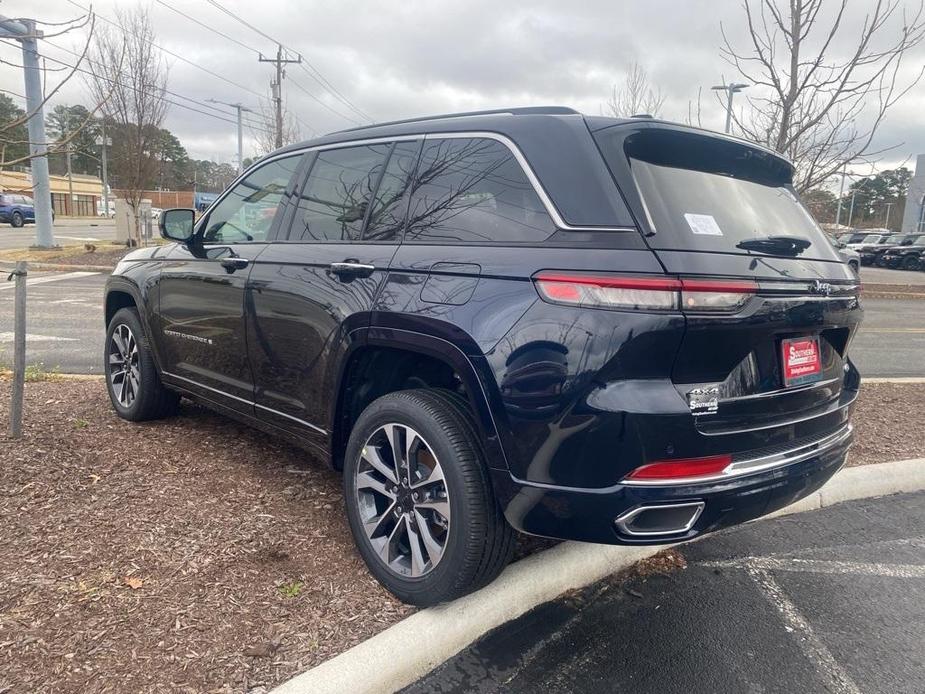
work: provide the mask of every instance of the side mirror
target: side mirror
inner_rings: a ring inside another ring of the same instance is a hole
[[[159,230],[162,237],[166,239],[183,243],[188,243],[193,237],[196,212],[192,209],[177,208],[165,210],[160,214],[158,222]]]

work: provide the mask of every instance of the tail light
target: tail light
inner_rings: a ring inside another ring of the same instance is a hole
[[[741,308],[757,290],[757,283],[745,280],[712,280],[665,277],[634,277],[615,275],[543,271],[536,274],[533,279],[541,297],[547,302],[597,308],[649,310],[682,310],[694,312],[733,312]]]
[[[673,480],[695,480],[701,477],[711,477],[722,473],[732,462],[732,456],[728,454],[704,457],[658,461],[639,466],[624,478],[624,482],[669,482]]]

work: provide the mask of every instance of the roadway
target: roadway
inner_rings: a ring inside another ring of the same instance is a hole
[[[32,271],[28,280],[27,351],[29,363],[42,363],[46,369],[57,369],[65,373],[101,373],[100,357],[104,336],[101,304],[106,275],[102,273],[57,273]],[[925,377],[925,314],[921,300],[864,299],[865,319],[850,348],[850,354],[864,377]],[[0,364],[10,364],[12,357],[13,303],[13,284],[0,281]]]
[[[102,218],[90,220],[61,218],[56,221],[54,229],[55,241],[60,245],[75,245],[85,243],[111,242],[115,240],[115,221]],[[24,248],[34,244],[35,238],[35,228],[33,224],[28,224],[21,228],[17,229],[5,224],[0,226],[0,250]]]

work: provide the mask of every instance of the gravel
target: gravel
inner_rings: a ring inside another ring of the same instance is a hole
[[[25,436],[19,442],[0,437],[0,692],[262,691],[349,648],[412,612],[375,583],[355,551],[344,514],[339,476],[302,451],[184,401],[180,417],[142,425],[123,422],[112,413],[101,380],[27,383]],[[854,419],[858,438],[849,460],[851,466],[921,456],[925,450],[925,422],[918,411],[925,398],[925,384],[872,384],[864,386]],[[525,539],[518,550],[519,557],[547,547],[551,541]],[[9,383],[0,381],[0,417],[6,425]]]

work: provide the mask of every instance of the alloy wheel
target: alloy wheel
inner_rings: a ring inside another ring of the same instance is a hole
[[[108,354],[108,375],[113,393],[123,408],[129,408],[139,394],[140,388],[140,373],[138,344],[130,328],[124,324],[119,324],[113,331],[110,340]]]
[[[378,557],[389,569],[403,577],[421,577],[433,570],[442,558],[448,542],[451,513],[447,487],[442,468],[430,445],[414,429],[398,423],[389,423],[378,428],[369,438],[361,451],[355,475],[357,502],[364,531]]]

